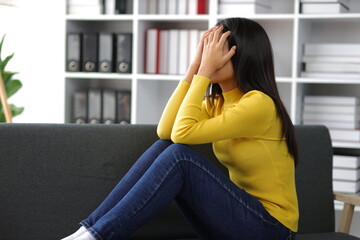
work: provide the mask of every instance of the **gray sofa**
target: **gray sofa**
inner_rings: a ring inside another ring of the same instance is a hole
[[[79,222],[98,206],[140,155],[146,149],[157,139],[155,125],[86,125],[64,124],[0,124],[0,239],[13,240],[44,240],[59,239],[76,230]],[[296,177],[300,209],[299,240],[359,239],[343,233],[334,233],[334,211],[332,187],[332,148],[327,128],[320,126],[296,126],[301,161],[297,169]],[[172,204],[155,219],[136,231],[130,239],[197,239],[191,229],[184,221],[175,204]],[[212,152],[210,144],[193,146],[208,156],[210,160],[219,166]]]

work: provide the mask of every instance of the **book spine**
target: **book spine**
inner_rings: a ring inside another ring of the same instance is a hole
[[[305,104],[304,107],[303,111],[305,112],[314,113],[328,113],[347,114],[352,114],[356,115],[356,114],[360,113],[360,106],[356,105],[350,106],[340,106],[330,105],[312,104]]]
[[[187,11],[189,15],[196,15],[198,10],[198,0],[188,0],[188,9]]]
[[[360,169],[340,169],[334,168],[333,171],[333,179],[338,180],[359,181],[359,177]]]
[[[352,56],[359,57],[360,55],[360,44],[305,44],[304,47],[304,55],[331,56]]]
[[[168,65],[169,71],[168,69],[168,73],[174,75],[178,74],[178,34],[178,30],[174,29],[170,29],[172,30],[169,30],[169,40],[171,47],[169,47]]]
[[[329,121],[333,121],[352,122],[359,121],[359,119],[358,115],[348,114],[327,113],[312,113],[304,112],[303,115],[303,120],[316,120]]]
[[[360,64],[352,63],[305,63],[305,71],[310,71],[325,72],[341,72],[339,73],[348,72],[356,72],[360,73]]]
[[[352,156],[338,155],[334,155],[333,158],[333,167],[336,168],[345,168],[356,169],[360,167],[360,157],[358,156]]]
[[[359,57],[355,56],[325,56],[315,55],[309,56],[305,55],[304,57],[303,55],[302,61],[305,63],[314,63],[312,62],[321,63],[355,63],[360,64],[360,55]]]
[[[305,14],[317,14],[330,13],[334,14],[339,13],[344,13],[349,11],[349,8],[346,6],[340,3],[301,3],[301,12]]]
[[[358,181],[347,181],[333,180],[333,191],[336,192],[350,193],[354,194],[358,194],[360,190],[360,182]]]
[[[306,125],[324,125],[330,129],[332,128],[345,129],[356,129],[360,127],[360,125],[359,121],[349,122],[345,122],[339,121],[335,122],[316,120],[303,120],[303,124]]]
[[[360,134],[359,130],[353,130],[333,129],[329,129],[330,135],[332,140],[341,141],[360,142]]]
[[[159,29],[148,29],[146,35],[146,58],[145,56],[146,64],[145,62],[146,69],[145,73],[150,73],[154,74],[157,73],[158,68],[157,67],[158,55],[157,57],[158,51],[158,38],[157,40],[158,34]]]
[[[355,97],[336,96],[312,96],[308,95],[304,97],[304,103],[307,104],[316,104],[335,105],[357,105],[359,102],[358,98],[354,96]]]
[[[160,30],[160,38],[159,59],[160,57],[159,63],[160,61],[159,68],[159,73],[162,74],[168,74],[168,61],[169,39],[168,41],[169,31],[167,30]]]
[[[188,10],[187,4],[187,0],[178,0],[177,13],[178,14],[183,15],[187,14],[187,8]]]
[[[178,74],[185,74],[188,66],[188,53],[189,45],[188,30],[184,29],[180,30],[179,31],[179,51]]]
[[[168,0],[168,8],[167,13],[170,14],[177,14],[177,0]]]
[[[308,78],[316,78],[335,79],[354,79],[358,80],[360,78],[360,74],[358,73],[340,73],[332,72],[334,73],[318,72],[308,72],[302,71],[300,74],[301,77]]]

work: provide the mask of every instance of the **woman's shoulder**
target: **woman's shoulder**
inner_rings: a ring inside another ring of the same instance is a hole
[[[242,100],[250,100],[264,104],[266,103],[274,105],[272,98],[268,95],[261,91],[257,90],[252,90],[247,92],[246,92],[241,99]]]

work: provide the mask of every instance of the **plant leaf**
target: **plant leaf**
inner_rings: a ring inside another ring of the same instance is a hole
[[[11,59],[14,55],[14,53],[6,57],[4,61],[0,61],[0,70],[1,72],[4,71],[5,67],[7,64]]]
[[[10,104],[9,106],[13,117],[14,117],[20,114],[24,111],[24,107],[18,107],[13,104]]]
[[[4,83],[6,85],[8,81],[10,81],[13,76],[19,73],[17,72],[12,72],[4,71],[2,72],[1,72]]]
[[[16,107],[15,105],[11,104],[9,106],[13,117],[14,117],[20,114],[24,111],[24,107]],[[0,122],[6,122],[6,120],[4,112],[2,108],[2,105],[0,105]]]
[[[9,98],[13,95],[22,87],[22,83],[19,80],[15,79],[17,80],[12,80],[7,82],[5,86],[6,91],[7,95],[8,99]]]

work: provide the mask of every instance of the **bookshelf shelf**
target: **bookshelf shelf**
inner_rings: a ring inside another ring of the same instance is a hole
[[[209,19],[209,15],[166,15],[140,14],[142,15],[138,15],[138,20],[142,20],[159,21],[180,21],[178,22],[187,21],[208,21]]]
[[[113,14],[115,15],[95,15],[97,16],[89,15],[66,15],[66,18],[64,18],[68,21],[122,21],[124,20],[131,21],[134,19],[134,15],[130,14],[118,15]]]
[[[279,83],[292,83],[293,81],[293,79],[289,77],[276,77],[276,82]]]
[[[67,72],[65,75],[66,78],[70,78],[89,79],[111,79],[128,80],[132,81],[130,80],[134,77],[133,76],[132,74],[127,74],[109,73],[84,73],[86,72],[80,73],[82,72],[75,73],[71,73]]]
[[[242,17],[251,18],[249,19],[258,20],[292,20],[296,17],[295,16],[294,14],[251,14],[247,15],[243,15]],[[238,16],[233,14],[227,15],[223,14],[219,14],[218,16],[217,14],[217,19],[223,19],[231,17],[238,17]]]
[[[353,142],[355,143],[349,142],[334,142],[332,143],[334,148],[351,149],[355,149],[360,150],[360,143]]]
[[[156,74],[137,74],[137,79],[146,80],[164,81],[179,81],[184,77],[181,75],[174,75]]]
[[[359,19],[360,17],[360,13],[344,13],[340,14],[299,14],[298,17],[300,19],[320,19],[329,20],[333,19],[345,21],[349,19]]]

